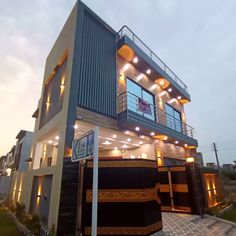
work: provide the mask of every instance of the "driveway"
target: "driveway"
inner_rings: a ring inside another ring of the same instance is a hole
[[[190,235],[199,236],[236,236],[236,224],[224,220],[206,215],[205,214],[203,220],[199,215],[194,215],[174,213],[167,213],[162,213],[163,225],[163,231],[152,235],[153,236],[174,236],[178,235],[183,236],[192,236]]]

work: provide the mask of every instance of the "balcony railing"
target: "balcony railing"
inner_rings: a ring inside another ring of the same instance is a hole
[[[132,111],[149,119],[166,126],[178,132],[188,136],[189,137],[193,138],[194,134],[194,128],[188,125],[180,120],[161,110],[159,108],[145,100],[130,92],[127,91],[122,93],[118,96],[118,113],[128,110]]]
[[[164,71],[183,89],[185,90],[185,92],[189,94],[188,91],[188,89],[186,85],[170,68],[153,52],[139,37],[126,26],[123,26],[119,32],[118,31],[117,40],[118,41],[124,36],[126,36],[143,51],[150,59],[154,62]]]

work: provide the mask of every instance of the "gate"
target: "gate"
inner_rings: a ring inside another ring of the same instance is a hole
[[[161,209],[160,206],[158,175],[156,161],[138,159],[134,160],[126,159],[113,159],[99,160],[98,203],[98,221],[97,234],[103,236],[115,235],[130,236],[140,235],[147,236],[152,234],[162,229]],[[81,231],[82,235],[91,235],[91,225],[92,191],[93,161],[87,160],[83,170],[83,188],[81,223]]]
[[[161,208],[162,211],[178,211],[191,213],[191,203],[188,184],[187,181],[186,167],[184,166],[175,166],[173,167],[160,167],[159,166],[158,171],[160,186]]]
[[[198,214],[202,214],[204,208],[202,186],[200,174],[198,166],[195,164],[186,164],[182,166],[176,166],[168,167],[164,166],[162,167],[158,167],[158,174],[160,185],[161,211],[180,212]]]

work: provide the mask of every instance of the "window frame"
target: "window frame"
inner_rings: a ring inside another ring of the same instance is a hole
[[[182,119],[182,113],[178,110],[169,104],[167,103],[165,103],[165,107],[166,119],[168,119],[168,116],[172,116],[170,117],[174,119],[174,128],[169,127],[167,123],[166,121],[167,128],[168,127],[180,133],[183,133],[183,129],[182,124],[183,124]],[[169,106],[173,111],[173,114],[171,115],[167,113],[166,106]],[[180,122],[180,131],[177,129],[176,124],[176,120]],[[179,114],[180,120],[179,120],[175,117],[175,113],[174,112],[177,112]]]
[[[145,88],[141,85],[127,76],[126,79],[126,92],[130,93],[135,96],[139,98],[139,96],[135,95],[133,92],[128,90],[128,85],[127,87],[128,81],[127,83],[128,79],[131,83],[133,83],[141,88],[141,96],[140,98],[144,100],[144,101],[149,103],[154,108],[153,113],[154,111],[153,118],[155,119],[150,119],[149,117],[143,116],[151,120],[155,121],[157,120],[156,113],[156,105],[155,94],[150,91],[149,90]],[[153,104],[152,104],[148,101],[143,98],[143,91],[144,91],[150,95],[151,95],[153,100]],[[137,114],[139,114],[138,112]]]

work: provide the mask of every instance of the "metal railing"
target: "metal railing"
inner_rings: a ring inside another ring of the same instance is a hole
[[[143,51],[149,58],[153,61],[164,71],[183,89],[185,90],[185,92],[189,94],[188,89],[185,83],[168,67],[152,50],[127,26],[123,26],[120,30],[117,35],[117,41],[118,41],[124,36],[126,36]]]
[[[189,137],[193,138],[194,136],[194,128],[188,125],[180,120],[161,110],[156,106],[146,101],[134,94],[128,91],[125,91],[118,96],[118,113],[120,113],[126,110],[130,110],[143,116],[149,119],[166,126]],[[148,111],[143,111],[140,107],[140,101],[143,101],[146,105]]]

